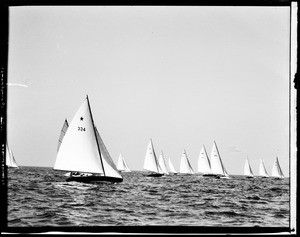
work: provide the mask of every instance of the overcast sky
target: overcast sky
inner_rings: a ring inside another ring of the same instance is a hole
[[[163,151],[166,159],[170,157],[176,169],[179,170],[180,158],[184,148],[193,168],[197,172],[197,160],[203,143],[209,156],[215,139],[225,167],[229,174],[242,174],[247,155],[254,173],[258,174],[259,159],[263,158],[269,175],[277,155],[284,175],[288,177],[289,163],[288,151],[289,143],[289,87],[289,7],[148,7],[45,7],[11,7],[9,13],[8,118],[8,141],[18,165],[54,167],[58,140],[65,117],[70,121],[88,94],[95,123],[115,163],[121,151],[130,169],[142,170],[146,149],[151,137],[157,154]]]

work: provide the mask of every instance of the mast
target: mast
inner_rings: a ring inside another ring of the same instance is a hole
[[[89,98],[88,100],[88,95],[86,95],[87,103],[88,101],[88,106],[91,116],[93,127],[94,133],[96,140],[98,150],[100,157],[100,159],[103,171],[104,176],[106,176],[105,173],[104,167],[102,159],[102,156],[100,150],[99,144],[96,133],[95,128],[94,120],[93,119],[92,112],[90,107]]]

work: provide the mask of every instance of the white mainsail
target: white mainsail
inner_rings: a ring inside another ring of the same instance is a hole
[[[250,177],[254,177],[254,175],[251,168],[248,158],[247,156],[244,167],[244,175]]]
[[[181,157],[180,168],[180,173],[189,174],[194,174],[194,172],[191,166],[189,161],[185,150],[184,150]]]
[[[167,170],[164,158],[164,157],[162,150],[158,159],[159,163],[159,164],[161,168],[163,173],[168,175],[169,173]]]
[[[265,168],[264,163],[262,159],[260,159],[259,172],[259,176],[268,177],[269,177],[269,176]]]
[[[154,150],[153,144],[151,138],[150,141],[148,145],[146,153],[144,162],[143,169],[156,173],[163,174],[162,170],[160,166]]]
[[[272,176],[275,177],[280,178],[284,178],[284,176],[280,166],[279,163],[278,157],[276,157],[276,159],[273,165],[272,170]]]
[[[172,163],[170,157],[168,160],[169,167],[171,172],[176,174],[177,172],[174,167]]]
[[[228,173],[226,171],[221,159],[217,146],[215,140],[214,142],[211,153],[211,164],[210,162],[211,168],[211,173],[214,174],[224,176],[228,176]]]
[[[74,116],[69,126],[64,135],[58,151],[54,169],[68,171],[75,171],[89,173],[100,174],[104,176],[122,178],[120,174],[117,170],[101,138],[96,128],[95,127],[89,103],[88,97],[87,97]]]
[[[120,153],[117,164],[117,168],[119,171],[126,172],[131,172],[131,171],[127,165],[124,158],[122,154]]]
[[[62,142],[66,132],[69,126],[68,121],[67,123],[67,119],[65,119],[63,126],[61,130],[60,136],[59,138],[57,150],[58,151]]]
[[[6,166],[9,167],[15,168],[19,168],[14,158],[14,156],[11,149],[9,147],[7,142],[6,144]]]
[[[210,174],[211,172],[211,168],[209,159],[205,148],[203,144],[202,146],[198,160],[198,172],[201,173],[206,174]]]

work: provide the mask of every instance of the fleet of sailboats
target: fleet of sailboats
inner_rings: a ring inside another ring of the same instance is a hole
[[[180,173],[183,174],[194,174],[194,172],[191,166],[186,153],[186,152],[185,148],[184,150],[181,157],[180,168]]]
[[[144,162],[143,169],[151,172],[148,175],[148,176],[153,177],[160,177],[164,175],[164,174],[161,168],[158,160],[155,153],[152,141],[152,139],[151,138],[147,148],[145,157]]]
[[[6,166],[8,167],[15,168],[19,168],[16,162],[12,151],[8,145],[8,143],[6,143]]]
[[[254,176],[254,175],[251,168],[248,158],[247,156],[244,167],[244,175],[248,178],[253,178]]]
[[[131,171],[127,165],[124,158],[122,154],[120,153],[117,163],[117,169],[122,172],[131,172]]]
[[[69,125],[67,125],[66,119],[60,135],[57,155],[54,167],[55,170],[69,171],[71,176],[65,181],[91,182],[98,181],[123,182],[123,179],[120,173],[117,169],[101,138],[99,133],[94,123],[94,122],[88,97],[88,95],[77,111]]]
[[[279,163],[278,157],[277,156],[273,164],[272,171],[272,177],[279,178],[281,179],[285,177],[284,176]]]

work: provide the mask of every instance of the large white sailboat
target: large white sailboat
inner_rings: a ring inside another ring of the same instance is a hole
[[[174,167],[173,163],[172,163],[170,158],[169,157],[168,161],[170,172],[176,175],[177,173],[176,169]]]
[[[284,178],[284,176],[280,166],[279,163],[278,157],[277,156],[273,164],[272,171],[272,177],[280,178],[280,179]]]
[[[159,164],[159,162],[156,156],[153,145],[152,140],[151,138],[147,148],[144,162],[143,169],[152,172],[146,176],[155,177],[159,177],[164,175],[164,174]]]
[[[131,172],[131,171],[127,165],[124,158],[122,154],[120,153],[117,163],[117,169],[122,172]]]
[[[165,175],[169,175],[169,173],[166,166],[164,156],[162,150],[158,159],[160,167],[161,167],[162,171]]]
[[[229,178],[229,176],[223,164],[215,141],[212,148],[210,160],[211,170],[211,174],[208,174],[214,176],[218,178]]]
[[[60,136],[56,161],[54,167],[55,170],[71,171],[69,176],[66,181],[91,182],[99,181],[122,182],[123,179],[120,173],[117,169],[100,136],[99,132],[95,126],[90,106],[88,95],[74,116],[69,126],[67,125],[67,121],[65,120]]]
[[[19,168],[14,158],[13,152],[12,151],[8,145],[8,143],[6,143],[6,166],[8,167],[15,168]]]
[[[203,144],[198,158],[198,172],[204,175],[212,174],[211,173],[211,167],[209,159],[204,145]]]
[[[185,174],[194,174],[194,172],[191,166],[186,153],[186,152],[185,148],[184,150],[181,157],[180,168],[180,172],[178,173]]]
[[[259,170],[259,176],[265,177],[263,178],[269,177],[269,176],[266,170],[264,163],[262,159],[260,159]]]
[[[244,167],[244,175],[248,178],[253,178],[254,176],[254,175],[251,168],[248,158],[247,156]]]

